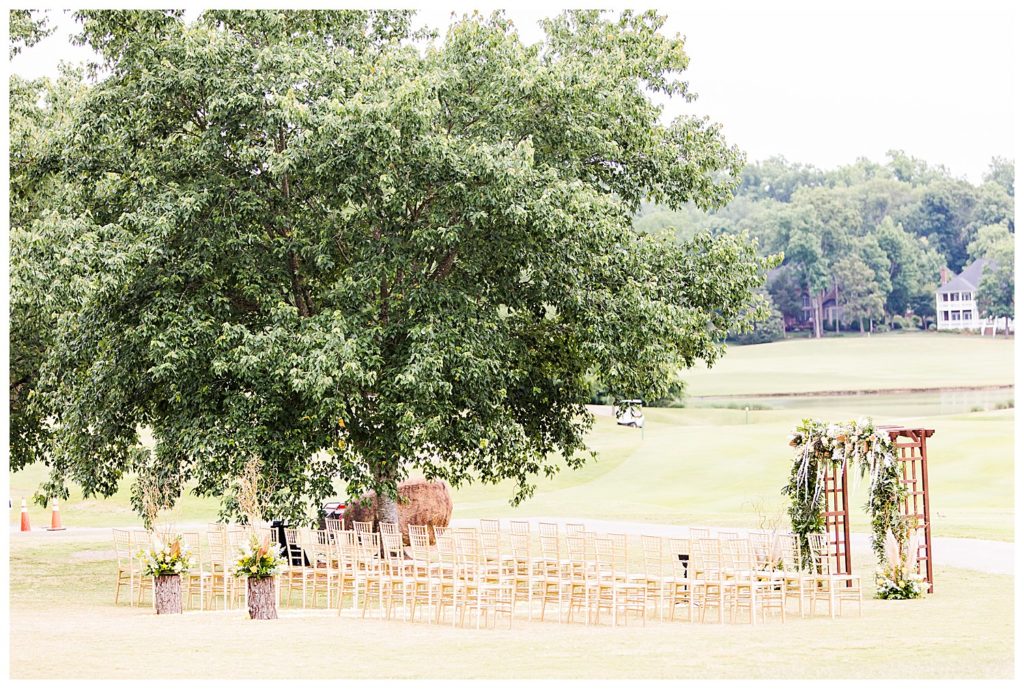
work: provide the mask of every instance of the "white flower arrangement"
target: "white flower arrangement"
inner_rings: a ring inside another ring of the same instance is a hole
[[[186,574],[192,566],[192,555],[188,544],[184,542],[181,535],[176,535],[164,542],[157,536],[148,549],[142,549],[138,554],[139,558],[142,563],[144,576],[161,576]]]
[[[239,557],[236,562],[234,570],[234,577],[264,578],[275,576],[283,572],[286,561],[282,556],[282,549],[280,544],[271,541],[268,535],[261,541],[254,535],[250,540],[239,548]]]

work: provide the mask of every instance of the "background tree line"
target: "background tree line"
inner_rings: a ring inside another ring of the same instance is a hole
[[[747,343],[782,338],[782,317],[791,322],[803,320],[805,294],[809,297],[813,333],[818,336],[827,324],[821,310],[820,296],[835,285],[845,318],[839,327],[862,327],[876,320],[899,328],[914,323],[924,327],[935,315],[934,293],[944,266],[952,277],[977,258],[993,259],[997,267],[987,270],[978,295],[984,317],[1013,316],[1014,162],[994,157],[980,185],[953,177],[946,168],[929,164],[900,151],[890,151],[884,164],[861,158],[852,164],[827,171],[777,157],[745,166],[734,200],[721,209],[704,212],[693,206],[674,211],[649,203],[634,217],[635,227],[648,232],[672,232],[680,241],[704,230],[717,235],[744,233],[756,236],[763,255],[785,253],[781,267],[771,273],[767,286],[775,315],[741,338]]]

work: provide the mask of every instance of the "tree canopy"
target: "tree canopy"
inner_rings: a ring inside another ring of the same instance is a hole
[[[199,495],[222,496],[225,514],[238,514],[231,483],[254,456],[262,466],[264,514],[303,520],[343,480],[353,496],[369,488],[393,498],[397,483],[412,471],[451,482],[512,480],[515,502],[531,495],[534,478],[586,461],[588,377],[597,372],[610,390],[630,396],[662,397],[679,367],[717,360],[727,332],[768,315],[755,292],[771,264],[745,237],[698,233],[686,243],[635,231],[630,221],[642,202],[713,209],[729,201],[743,158],[706,119],[686,116],[664,124],[650,93],[691,98],[681,75],[688,61],[681,38],[664,36],[656,13],[571,11],[544,22],[545,40],[526,46],[503,15],[463,17],[442,40],[426,40],[407,11],[207,11],[190,24],[174,11],[83,11],[81,40],[102,53],[106,75],[83,87],[56,92],[34,117],[60,121],[44,138],[22,138],[31,194],[43,193],[34,211],[12,221],[12,291],[26,308],[23,333],[46,331],[28,381],[31,431],[11,440],[26,444],[13,463],[44,461],[52,474],[39,496],[62,495],[72,480],[89,494],[110,495],[128,471],[162,486],[165,508],[189,485]],[[44,301],[46,286],[60,284],[70,293],[62,303]],[[156,447],[149,453],[138,444],[140,427],[150,428]]]
[[[676,211],[652,204],[642,208],[635,220],[637,229],[668,231],[683,239],[705,230],[718,234],[755,233],[763,254],[785,252],[785,263],[770,277],[769,290],[776,305],[790,320],[804,321],[804,310],[821,311],[816,301],[843,277],[852,281],[849,260],[859,262],[871,269],[860,276],[870,282],[864,285],[870,294],[881,294],[885,306],[880,315],[874,297],[869,311],[847,309],[846,324],[856,324],[855,311],[894,318],[911,312],[925,318],[934,316],[934,294],[943,265],[957,273],[979,255],[980,247],[995,236],[1014,233],[1013,163],[997,156],[979,185],[955,178],[945,169],[894,149],[883,164],[864,159],[826,171],[778,157],[749,164],[743,170],[736,198],[723,208],[705,212],[691,205]],[[812,304],[802,304],[801,294],[807,295]]]

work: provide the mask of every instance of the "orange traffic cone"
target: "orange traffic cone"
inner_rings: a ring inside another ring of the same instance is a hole
[[[61,520],[58,501],[55,498],[52,502],[51,527],[46,530],[51,531],[65,530],[61,523]]]
[[[23,497],[21,504],[21,531],[26,532],[31,530],[28,512],[27,507],[26,501]]]

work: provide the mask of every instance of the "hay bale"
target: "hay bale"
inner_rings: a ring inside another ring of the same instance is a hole
[[[399,527],[403,535],[404,542],[408,544],[408,528],[409,524],[431,526],[448,526],[451,518],[453,503],[448,485],[442,481],[427,481],[423,479],[413,479],[399,484],[398,490],[399,496],[398,511]],[[354,521],[375,521],[376,507],[376,492],[370,491],[348,505],[343,514],[344,528],[351,529]],[[432,528],[429,532],[432,544],[434,540]]]

